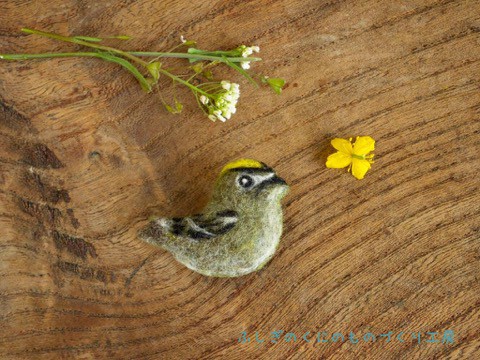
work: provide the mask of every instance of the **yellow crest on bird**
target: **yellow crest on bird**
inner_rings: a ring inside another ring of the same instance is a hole
[[[252,159],[240,159],[227,163],[229,164],[225,165],[221,171],[220,176],[224,175],[227,171],[238,168],[262,168],[266,166],[262,163],[256,160]]]

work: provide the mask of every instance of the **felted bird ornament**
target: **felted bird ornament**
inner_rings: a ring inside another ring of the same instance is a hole
[[[171,252],[176,259],[190,269],[206,276],[221,277],[235,277],[245,275],[260,269],[272,258],[277,248],[282,232],[283,218],[280,200],[288,193],[288,185],[282,178],[278,177],[274,170],[263,163],[252,159],[241,159],[229,163],[223,167],[215,184],[212,197],[201,214],[180,218],[154,217],[149,224],[139,231],[138,236],[146,242]]]

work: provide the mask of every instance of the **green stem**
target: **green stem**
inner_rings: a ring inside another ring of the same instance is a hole
[[[25,60],[32,59],[51,58],[60,57],[58,58],[69,57],[78,57],[76,56],[83,57],[99,57],[98,54],[100,53],[92,52],[68,52],[66,53],[53,53],[31,54],[0,54],[0,59],[9,60]]]
[[[210,94],[202,90],[186,81],[174,75],[167,71],[160,68],[159,71],[161,73],[169,77],[175,81],[176,81],[183,84],[191,89],[192,91],[201,93],[202,94],[208,97],[212,97]]]
[[[246,78],[255,86],[258,88],[259,87],[255,80],[242,68],[240,67],[236,64],[231,62],[228,58],[224,57],[223,58],[225,62],[225,63],[231,67],[236,70]]]
[[[123,51],[112,47],[101,45],[76,38],[64,36],[56,34],[28,28],[22,28],[22,31],[26,33],[38,35],[61,41],[73,43],[101,50],[113,52],[123,56],[146,67],[148,63],[137,57],[140,56],[167,57],[180,58],[184,58],[200,60],[220,61],[225,62],[222,55],[219,51],[219,56],[183,53],[148,52],[135,52]],[[261,61],[261,58],[253,57],[243,58],[245,57],[233,57],[228,60],[232,62],[253,61]]]
[[[9,60],[24,60],[42,58],[67,57],[71,57],[78,56],[75,54],[93,54],[90,56],[95,56],[93,52],[68,52],[64,53],[51,53],[29,54],[0,54],[0,59]],[[151,52],[126,52],[132,55],[139,56],[164,57],[165,58],[183,58],[201,60],[216,61],[225,62],[225,60],[221,57],[198,55],[189,54],[185,53],[173,53]],[[232,62],[253,61],[261,61],[261,58],[228,58],[228,60]],[[89,56],[87,55],[77,55],[80,56]]]
[[[94,57],[102,59],[107,61],[114,62],[124,67],[132,73],[137,79],[140,83],[143,89],[148,92],[151,90],[151,86],[142,74],[130,63],[126,60],[122,58],[106,53],[98,52],[75,52],[71,53],[55,53],[33,54],[0,54],[0,59],[9,60],[26,60],[30,59],[53,58],[80,57]]]
[[[96,44],[86,41],[70,37],[68,37],[52,33],[37,30],[26,28],[22,28],[22,31],[26,33],[38,35],[57,40],[66,42],[73,43],[97,49],[112,52],[121,55],[146,67],[148,66],[148,63],[139,58],[138,57],[118,49],[107,46],[100,45]]]
[[[32,54],[0,54],[0,59],[9,60],[22,60],[48,58],[80,57],[95,57],[105,59],[105,57],[102,53],[92,52],[73,52],[69,53],[54,53]],[[161,73],[180,83],[184,84],[192,90],[200,93],[209,97],[211,97],[210,94],[184,80],[177,76],[176,76],[165,70],[160,68],[159,71]],[[138,74],[134,74],[138,78]],[[138,79],[143,83],[142,79]]]
[[[202,60],[217,61],[226,62],[222,56],[217,56],[201,55],[185,53],[177,53],[155,52],[149,52],[129,51],[128,53],[132,55],[139,56],[155,57],[176,58],[185,58],[189,59]],[[234,62],[252,61],[254,62],[263,60],[261,58],[255,57],[233,57],[228,59],[229,61]]]

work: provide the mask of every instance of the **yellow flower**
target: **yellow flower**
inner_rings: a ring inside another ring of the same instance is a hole
[[[370,168],[373,161],[374,154],[367,155],[368,153],[374,150],[375,140],[369,136],[357,136],[354,144],[352,146],[352,137],[348,140],[339,138],[336,138],[331,141],[332,146],[338,151],[327,158],[326,164],[327,168],[343,168],[349,166],[348,171],[351,170],[353,175],[358,179],[363,179],[366,173]]]

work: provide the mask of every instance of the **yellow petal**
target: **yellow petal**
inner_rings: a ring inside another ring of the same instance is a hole
[[[344,153],[348,154],[352,154],[353,153],[352,146],[351,142],[345,139],[339,138],[334,138],[331,142],[332,146],[337,150]]]
[[[335,153],[328,156],[326,164],[327,168],[343,168],[349,165],[351,165],[350,164],[352,160],[351,156],[339,151]]]
[[[371,168],[371,164],[366,160],[359,159],[353,158],[352,163],[352,174],[358,179],[363,179],[367,171]]]
[[[369,136],[358,136],[353,146],[353,153],[357,155],[365,155],[374,150],[375,140]]]

